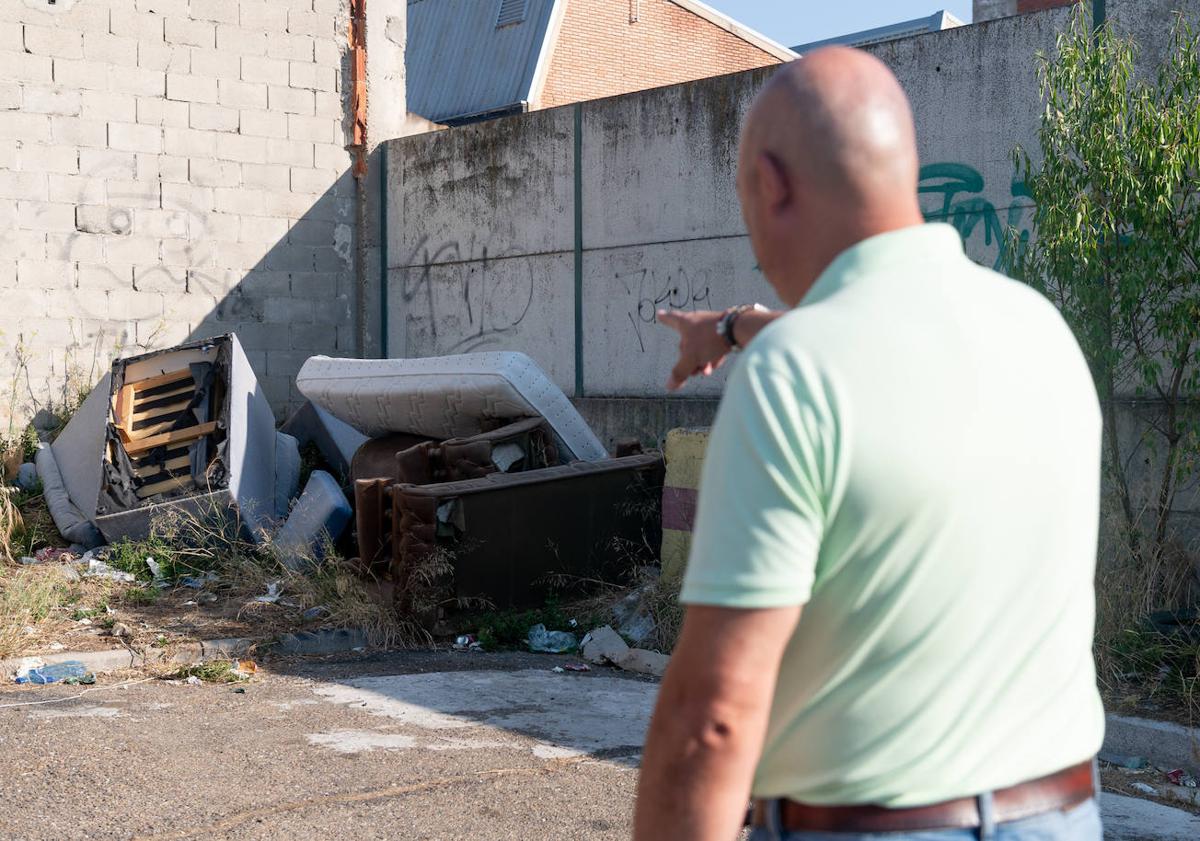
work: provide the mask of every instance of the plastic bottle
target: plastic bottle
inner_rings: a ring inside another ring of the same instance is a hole
[[[49,684],[72,678],[81,679],[87,676],[87,670],[85,665],[79,661],[72,660],[38,667],[16,678],[16,683]]]

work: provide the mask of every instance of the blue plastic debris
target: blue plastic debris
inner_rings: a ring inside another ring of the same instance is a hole
[[[19,684],[25,683],[43,685],[73,679],[78,682],[82,682],[89,676],[85,664],[76,660],[72,660],[19,671],[15,678],[15,682]]]
[[[338,539],[351,519],[352,510],[338,483],[331,474],[318,470],[313,472],[290,515],[274,538],[273,546],[281,561],[291,569],[297,569],[322,557],[326,545]]]

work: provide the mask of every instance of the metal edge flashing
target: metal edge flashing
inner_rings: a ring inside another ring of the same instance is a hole
[[[526,91],[526,99],[532,109],[539,107],[549,73],[550,64],[560,36],[567,5],[571,0],[555,0],[544,32],[541,39],[541,46]]]
[[[794,51],[753,29],[741,23],[698,0],[669,0],[674,4],[700,17],[783,61],[789,61],[799,57]]]

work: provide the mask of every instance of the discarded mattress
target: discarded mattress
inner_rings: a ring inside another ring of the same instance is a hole
[[[391,563],[401,610],[415,580],[422,580],[423,565],[436,556],[449,562],[453,569],[452,595],[460,599],[483,597],[501,608],[540,604],[552,590],[553,578],[621,581],[632,564],[630,546],[657,545],[661,528],[658,515],[664,469],[661,454],[651,453],[591,463],[581,462],[518,473],[493,473],[482,478],[420,486],[400,485],[380,489],[380,498],[390,495]]]
[[[489,352],[415,359],[362,360],[313,357],[306,361],[297,378],[297,389],[311,401],[373,439],[391,433],[409,433],[439,440],[477,435],[509,420],[541,416],[547,421],[564,453],[577,460],[596,461],[608,458],[606,450],[570,402],[527,355],[517,352]]]

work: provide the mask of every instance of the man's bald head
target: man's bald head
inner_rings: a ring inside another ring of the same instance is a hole
[[[869,236],[922,222],[917,199],[918,164],[914,126],[909,102],[893,74],[879,60],[859,50],[837,47],[819,50],[780,69],[759,94],[746,117],[739,154],[739,193],[760,265],[788,303],[796,303],[822,270],[840,251]]]

